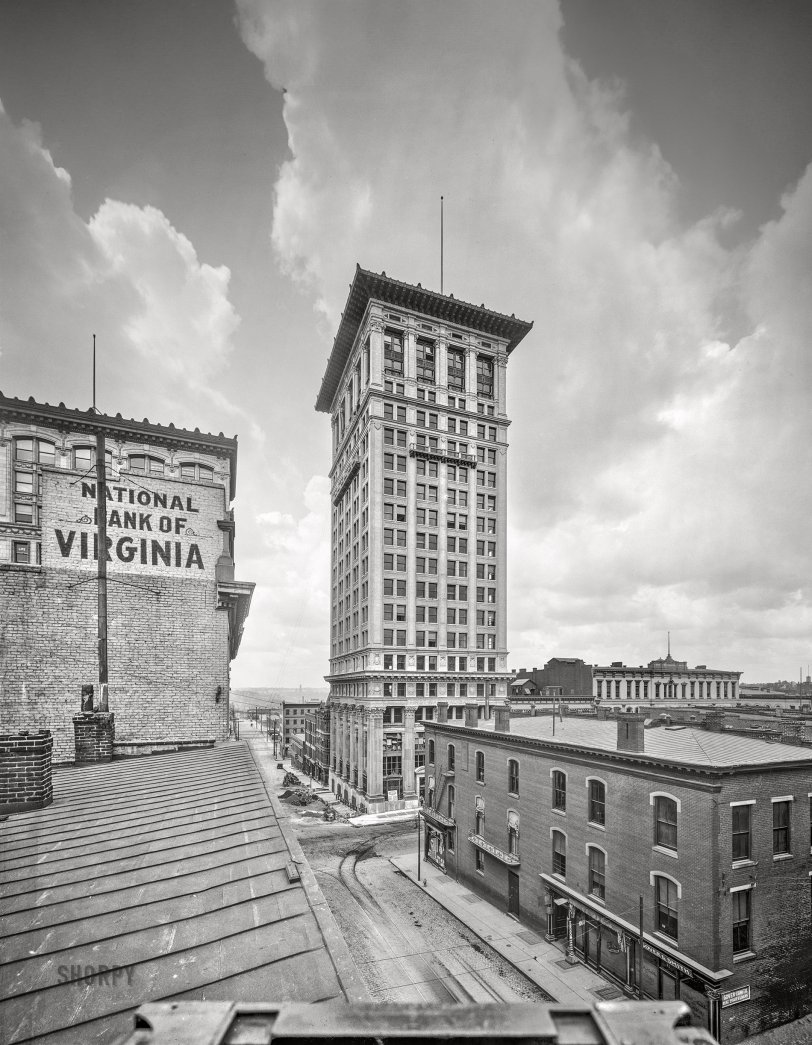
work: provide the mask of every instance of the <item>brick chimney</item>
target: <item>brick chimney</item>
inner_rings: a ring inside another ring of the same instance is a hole
[[[478,706],[474,703],[466,703],[465,708],[465,726],[468,728],[477,728],[479,724],[478,717]]]
[[[644,733],[645,714],[636,712],[620,712],[617,718],[617,751],[643,752],[645,750]]]
[[[495,732],[510,733],[510,710],[509,706],[502,706],[494,705],[493,708],[495,719]]]
[[[448,719],[448,702],[438,702],[437,707],[437,719],[438,723],[446,723]]]

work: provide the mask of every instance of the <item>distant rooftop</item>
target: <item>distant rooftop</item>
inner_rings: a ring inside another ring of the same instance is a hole
[[[316,411],[329,412],[343,372],[352,349],[369,301],[375,299],[393,307],[406,309],[451,324],[472,329],[484,335],[506,340],[509,354],[529,331],[534,324],[484,308],[484,304],[477,306],[425,288],[399,281],[387,276],[385,272],[379,274],[357,266],[316,403]]]
[[[749,737],[678,726],[672,727],[658,726],[644,730],[645,752],[622,751],[623,756],[704,768],[725,769],[763,765],[803,762],[812,767],[812,749],[780,743],[773,743]],[[556,718],[554,737],[552,716],[539,717],[510,717],[510,736],[527,738],[562,747],[617,753],[617,719],[599,721],[592,719]],[[495,732],[493,721],[480,723],[479,729]],[[456,722],[448,724],[458,727],[463,724]]]

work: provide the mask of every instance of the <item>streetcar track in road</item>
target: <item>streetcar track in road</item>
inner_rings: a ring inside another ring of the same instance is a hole
[[[420,947],[421,939],[414,940],[414,934],[395,922],[391,914],[386,912],[375,896],[359,877],[357,865],[374,853],[374,846],[368,843],[360,850],[348,855],[342,861],[341,868],[345,875],[345,880],[356,898],[361,897],[361,906],[370,906],[379,912],[381,917],[397,934],[410,950],[406,952],[412,954],[432,970],[440,965],[440,975],[431,978],[433,983],[439,981],[457,1003],[473,1002],[477,1000],[474,995],[459,979],[459,974],[455,974],[447,965],[442,952]],[[473,967],[462,954],[456,954],[455,958],[491,1000],[504,1001],[504,997],[490,985],[477,969]],[[407,956],[401,952],[400,957]]]

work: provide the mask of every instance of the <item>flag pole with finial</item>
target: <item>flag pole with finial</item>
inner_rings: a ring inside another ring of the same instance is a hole
[[[440,223],[440,292],[443,293],[444,258],[444,198],[441,194]]]

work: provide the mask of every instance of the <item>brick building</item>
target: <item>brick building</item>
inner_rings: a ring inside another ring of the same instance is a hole
[[[330,752],[330,720],[329,707],[325,701],[306,711],[304,718],[304,744],[303,755],[305,763],[305,769],[313,775],[314,779],[325,784],[329,784]]]
[[[619,661],[593,668],[593,697],[604,704],[622,706],[667,702],[688,701],[699,704],[723,702],[734,703],[739,699],[739,682],[742,672],[710,668],[703,664],[690,668],[686,661],[678,661],[671,656],[670,641],[667,656],[653,660],[646,666],[628,666]]]
[[[593,689],[592,667],[579,658],[553,657],[541,669],[534,667],[532,669],[520,668],[515,672],[510,688],[510,695],[519,699],[529,696],[540,696],[551,700],[560,697],[567,697],[591,700]]]
[[[507,440],[506,381],[508,358],[533,324],[381,275],[357,268],[315,406],[332,417],[331,619],[330,652],[331,763],[330,784],[346,803],[372,812],[418,805],[419,721],[431,718],[439,698],[460,706],[474,698],[485,714],[490,699],[505,699],[510,675],[507,668],[506,585]]]
[[[282,745],[281,756],[288,756],[292,737],[297,734],[304,737],[306,726],[307,717],[319,704],[319,700],[307,700],[291,701],[283,700],[281,704],[281,729]]]
[[[106,445],[109,705],[115,716],[115,754],[131,754],[214,742],[228,737],[230,660],[237,654],[254,584],[234,581],[234,520],[230,505],[235,493],[237,439],[66,408],[0,396],[0,729],[8,730],[49,728],[54,736],[54,762],[74,760],[73,715],[80,710],[80,687],[98,680],[95,438],[102,433]]]
[[[495,724],[478,723],[472,707],[464,724],[428,723],[424,853],[479,894],[560,943],[571,961],[584,960],[629,994],[686,1000],[697,1021],[726,1044],[812,1009],[812,920],[810,916],[812,750],[681,727],[643,728],[643,716],[622,714],[614,721],[509,718],[507,709],[497,709]]]

